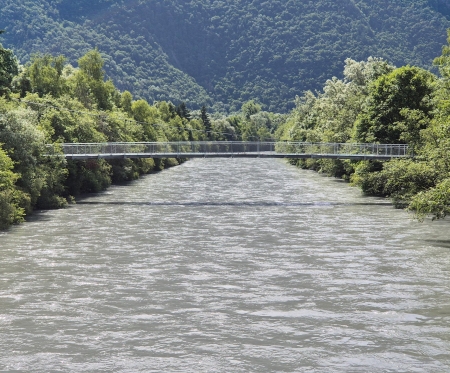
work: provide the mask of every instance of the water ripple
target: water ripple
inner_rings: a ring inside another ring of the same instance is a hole
[[[450,264],[447,222],[421,223],[411,220],[406,212],[393,209],[388,201],[362,197],[358,190],[311,172],[299,170],[276,160],[220,160],[196,159],[182,165],[78,202],[66,210],[43,211],[27,223],[0,235],[0,366],[2,371],[145,372],[437,372],[450,370],[450,291],[448,279]]]

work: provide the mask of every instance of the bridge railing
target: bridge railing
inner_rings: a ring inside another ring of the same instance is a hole
[[[269,152],[275,152],[276,142],[252,142],[204,141],[188,142],[151,142],[123,143],[75,143],[77,144],[64,143],[56,145],[49,145],[50,148],[60,146],[64,155],[81,155],[104,154],[172,154],[175,156],[178,154],[203,153],[246,153]]]
[[[276,142],[276,150],[278,153],[293,154],[306,154],[351,155],[356,154],[360,155],[393,156],[405,156],[409,155],[408,151],[408,146],[404,144],[370,144],[348,143],[318,143],[296,142]]]
[[[123,142],[109,143],[80,143],[72,144],[68,143],[49,145],[49,154],[61,152],[67,156],[112,155],[128,155],[132,154],[151,155],[166,155],[170,157],[185,156],[189,158],[189,154],[257,154],[261,153],[268,154],[274,153],[289,155],[309,154],[314,155],[367,155],[388,157],[409,156],[408,146],[403,144],[373,144],[339,143],[317,143],[295,142],[256,142],[222,141],[206,141],[188,142],[145,142],[127,143]]]

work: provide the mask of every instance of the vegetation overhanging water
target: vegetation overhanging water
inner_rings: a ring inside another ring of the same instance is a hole
[[[119,92],[111,80],[105,80],[103,66],[104,62],[98,50],[91,50],[79,59],[77,69],[68,64],[63,56],[35,55],[29,65],[19,66],[12,51],[1,48],[1,68],[5,73],[0,88],[0,224],[2,229],[20,221],[34,209],[63,207],[78,194],[103,190],[112,183],[136,179],[139,175],[179,164],[185,160],[169,159],[66,161],[45,156],[45,144],[57,142],[95,142],[225,140],[261,140],[270,139],[317,142],[407,143],[414,151],[416,159],[394,160],[389,162],[321,160],[292,160],[298,166],[317,170],[332,176],[344,178],[361,187],[364,194],[391,197],[396,205],[412,209],[420,220],[429,215],[439,219],[448,215],[450,202],[450,137],[448,104],[450,68],[450,45],[434,60],[441,73],[441,78],[421,68],[410,66],[396,68],[383,59],[373,58],[360,62],[346,59],[343,79],[332,78],[326,82],[322,93],[307,92],[296,100],[296,107],[288,114],[276,114],[264,111],[254,99],[244,103],[239,113],[211,118],[204,105],[200,111],[190,111],[183,102],[178,105],[163,101],[151,105],[143,99],[134,100],[130,91]]]

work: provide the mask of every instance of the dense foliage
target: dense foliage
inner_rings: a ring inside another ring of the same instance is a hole
[[[62,157],[52,157],[46,144],[81,142],[112,142],[224,140],[248,139],[253,140],[272,138],[276,129],[285,120],[283,115],[264,112],[256,102],[250,101],[243,105],[242,113],[229,118],[211,118],[205,105],[201,110],[190,111],[184,101],[175,107],[171,102],[160,101],[152,105],[143,99],[134,99],[129,91],[119,92],[111,80],[105,80],[104,61],[97,49],[89,51],[79,59],[77,68],[72,67],[63,56],[33,55],[29,64],[19,67],[12,51],[3,48],[0,43],[0,56],[9,56],[0,62],[4,88],[0,96],[0,229],[23,220],[24,216],[37,208],[56,208],[64,206],[80,194],[104,190],[113,182],[121,182],[136,179],[139,175],[179,164],[180,159],[141,159],[67,161]]]
[[[361,187],[366,195],[391,197],[396,205],[402,207],[408,206],[420,220],[429,215],[440,219],[450,213],[450,141],[450,107],[448,99],[450,92],[450,31],[448,43],[443,49],[442,55],[433,61],[442,75],[438,77],[425,70],[414,66],[395,68],[384,60],[370,58],[362,63],[347,59],[342,80],[335,78],[327,81],[321,93],[306,92],[303,96],[296,99],[296,106],[286,123],[279,127],[276,134],[279,139],[318,142],[359,142],[390,143],[407,143],[416,158],[395,160],[388,162],[371,161],[303,160],[291,161],[301,167],[314,169],[338,177],[342,177]]]
[[[162,101],[155,105],[150,105],[144,100],[134,100],[130,92],[118,92],[112,81],[104,79],[103,60],[98,50],[91,50],[79,59],[77,68],[72,68],[62,56],[34,55],[27,66],[19,68],[12,52],[0,46],[0,56],[9,56],[0,61],[0,69],[3,86],[0,102],[0,228],[19,222],[36,208],[52,208],[64,206],[80,193],[104,191],[111,183],[135,179],[141,174],[178,164],[179,160],[174,159],[158,160],[116,160],[109,162],[102,160],[90,160],[81,162],[67,161],[62,157],[49,157],[46,144],[64,142],[148,141],[195,140],[206,138],[202,121],[197,119],[190,120],[179,116],[171,103]]]
[[[0,44],[0,229],[19,222],[36,208],[56,208],[66,205],[78,194],[103,190],[113,182],[132,180],[143,174],[178,164],[181,160],[94,160],[75,162],[48,156],[46,144],[66,142],[215,140],[260,140],[273,139],[318,142],[352,142],[407,143],[416,158],[387,162],[320,160],[296,160],[295,164],[349,180],[369,195],[392,197],[397,206],[408,206],[421,219],[428,215],[443,219],[450,211],[450,47],[450,40],[434,63],[438,77],[430,71],[432,56],[436,56],[442,43],[439,37],[450,24],[450,8],[445,0],[344,0],[340,2],[329,0],[273,0],[191,1],[159,0],[136,1],[126,0],[0,0],[1,27],[8,30],[2,37],[15,51],[25,65],[20,65],[14,53]],[[291,114],[275,114],[271,111],[286,111],[292,106]],[[218,112],[234,112],[227,117]]]
[[[131,91],[135,97],[153,101],[171,101],[177,104],[183,101],[191,108],[200,109],[203,105],[215,107],[215,111],[237,111],[245,101],[254,99],[261,103],[265,110],[284,112],[294,107],[292,98],[304,91],[319,89],[330,76],[343,77],[341,71],[345,59],[363,60],[372,55],[382,57],[399,66],[410,64],[428,69],[444,41],[445,30],[450,26],[448,0],[270,0],[239,0],[223,1],[201,0],[148,0],[144,1],[124,0],[0,0],[0,28],[5,28],[4,43],[14,49],[22,64],[30,61],[34,53],[64,54],[72,65],[84,54],[97,46],[105,62],[105,71],[119,89]]]

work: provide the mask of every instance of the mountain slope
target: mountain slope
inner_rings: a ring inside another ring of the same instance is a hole
[[[89,49],[97,46],[106,60],[105,66],[108,74],[120,89],[129,89],[135,96],[155,100],[186,101],[190,107],[215,104],[218,110],[236,110],[246,100],[254,98],[263,103],[266,109],[285,112],[296,95],[307,89],[319,89],[327,78],[334,75],[339,76],[346,57],[361,60],[371,55],[385,58],[397,65],[412,64],[429,68],[434,57],[439,55],[449,26],[450,9],[445,0],[269,0],[231,0],[227,1],[195,0],[181,2],[173,0],[74,0],[0,0],[0,27],[8,31],[4,36],[4,44],[13,49],[24,63],[35,52],[63,53],[73,63]]]

